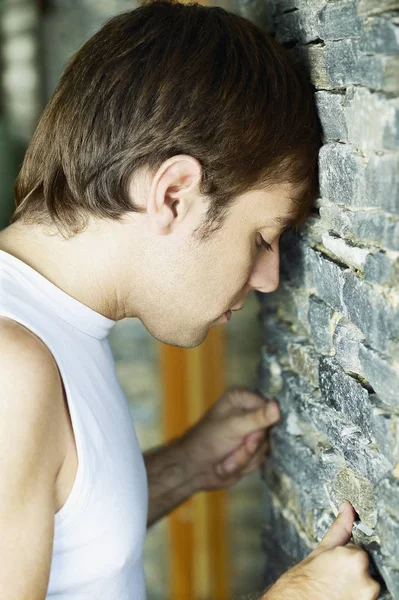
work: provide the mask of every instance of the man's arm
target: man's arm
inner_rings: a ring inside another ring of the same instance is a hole
[[[50,353],[39,339],[31,333],[1,320],[0,327],[0,470],[1,475],[0,496],[0,530],[1,534],[0,551],[0,597],[9,600],[45,600],[50,570],[54,530],[54,493],[56,476],[62,463],[62,456],[58,434],[60,419],[60,403],[56,401],[56,393],[60,385],[58,371]]]
[[[166,515],[201,489],[198,479],[192,471],[183,444],[179,437],[167,443],[147,451],[143,455],[147,473],[149,493],[149,506],[147,524],[147,528]]]

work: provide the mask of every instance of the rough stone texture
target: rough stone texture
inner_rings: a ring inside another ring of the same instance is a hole
[[[265,554],[265,585],[269,585],[284,571],[305,557],[324,535],[342,499],[351,501],[360,518],[353,531],[353,541],[369,552],[371,572],[382,585],[380,599],[399,599],[399,150],[399,3],[395,0],[273,0],[272,10],[274,34],[297,60],[306,63],[315,89],[315,98],[323,131],[323,146],[319,154],[320,194],[311,218],[298,235],[281,239],[281,285],[273,294],[258,294],[265,339],[259,370],[259,386],[264,394],[278,400],[282,418],[271,434],[271,454],[263,473],[265,488],[265,521],[262,537]]]

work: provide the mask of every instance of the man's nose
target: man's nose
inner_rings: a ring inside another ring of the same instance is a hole
[[[250,277],[248,284],[253,289],[263,293],[269,293],[275,291],[279,285],[279,273],[280,269],[279,250],[279,244],[277,240],[272,246],[274,251],[264,251],[259,253]]]

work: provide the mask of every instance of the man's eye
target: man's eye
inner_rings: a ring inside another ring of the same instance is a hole
[[[263,239],[263,238],[259,233],[260,240],[260,244],[258,245],[262,245],[266,250],[270,251],[274,251],[271,245]]]

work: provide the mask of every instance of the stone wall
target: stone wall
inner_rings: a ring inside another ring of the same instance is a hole
[[[259,294],[264,342],[258,382],[264,397],[274,397],[280,404],[282,419],[271,435],[271,455],[263,474],[265,489],[263,544],[266,558],[265,587],[289,567],[306,557],[322,538],[335,516],[340,502],[349,499],[360,517],[353,531],[353,541],[369,552],[372,572],[383,585],[382,598],[399,598],[399,177],[398,173],[399,113],[399,3],[395,0],[276,0],[269,5],[268,27],[288,50],[309,66],[324,137],[319,156],[320,192],[313,214],[299,234],[283,234],[281,241],[281,285],[274,294]],[[256,20],[257,2],[246,4],[248,16]]]

